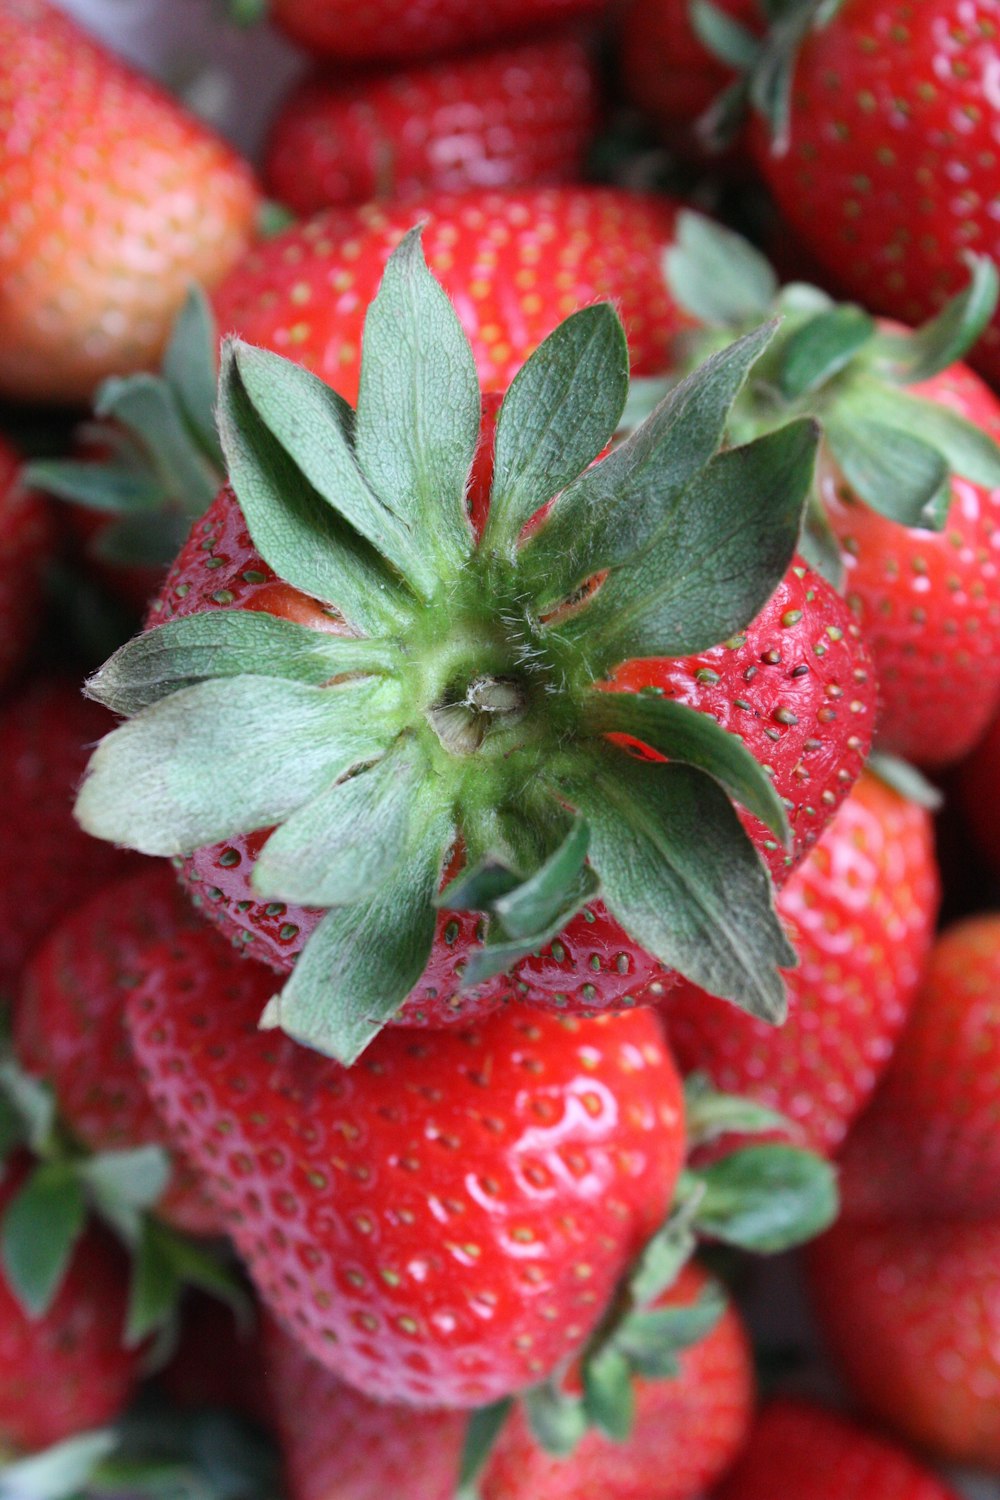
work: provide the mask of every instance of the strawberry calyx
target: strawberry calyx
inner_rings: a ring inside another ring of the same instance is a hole
[[[640,428],[598,462],[619,424],[629,385],[625,334],[609,305],[590,306],[562,323],[518,372],[497,415],[489,512],[479,541],[467,517],[466,492],[479,438],[481,398],[471,349],[449,299],[425,266],[417,229],[395,251],[367,317],[358,411],[303,368],[234,339],[224,350],[217,413],[231,482],[256,549],[283,582],[323,605],[316,629],[256,612],[219,609],[162,624],[120,650],[88,686],[92,695],[130,718],[97,749],[76,810],[88,832],[153,854],[178,855],[234,835],[272,828],[252,872],[258,895],[328,909],[262,1021],[348,1064],[396,1011],[425,968],[440,903],[484,912],[487,942],[463,978],[468,988],[536,949],[598,893],[624,928],[663,962],[772,1021],[784,1013],[780,969],[795,960],[775,915],[768,874],[730,804],[735,798],[786,839],[786,810],[759,762],[708,715],[654,696],[606,691],[614,668],[634,657],[685,655],[726,641],[756,616],[792,563],[812,474],[817,431],[809,418],[719,452],[729,411],[750,369],[775,333],[769,324],[722,351],[669,394]],[[642,761],[608,736],[636,739],[667,760]],[[457,847],[466,865],[442,896],[440,881]]]
[[[821,425],[824,449],[861,502],[903,526],[939,531],[945,527],[951,499],[951,480],[956,474],[985,487],[1000,486],[1000,448],[987,433],[939,402],[925,399],[910,389],[948,367],[967,352],[991,320],[997,303],[1000,278],[989,256],[969,256],[970,281],[934,318],[915,330],[884,326],[857,305],[836,302],[819,289],[797,282],[782,287],[766,259],[738,234],[688,210],[678,218],[677,242],[665,255],[665,273],[674,296],[704,327],[689,339],[688,368],[767,319],[781,316],[781,326],[749,376],[729,415],[729,440],[746,443],[791,420],[810,416]],[[824,512],[818,478],[807,506],[803,553],[836,586],[842,583],[841,551]],[[632,398],[637,411],[663,387],[655,387]]]

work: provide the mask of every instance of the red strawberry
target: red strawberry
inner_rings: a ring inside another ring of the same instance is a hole
[[[594,1431],[586,1434],[570,1457],[561,1459],[544,1453],[533,1438],[522,1410],[517,1410],[501,1434],[481,1481],[482,1500],[587,1500],[590,1496],[621,1500],[694,1500],[726,1470],[745,1439],[750,1424],[754,1384],[751,1350],[741,1322],[733,1307],[728,1307],[712,1332],[679,1356],[679,1370],[675,1378],[641,1381],[637,1384],[635,1425],[629,1438],[617,1443]],[[678,1306],[694,1302],[709,1280],[702,1270],[691,1263],[658,1306]]]
[[[0,827],[0,851],[12,876],[0,932],[0,991],[12,992],[23,963],[54,922],[78,903],[83,894],[137,864],[132,857],[86,835],[72,819],[72,796],[84,769],[91,744],[108,728],[108,716],[98,706],[83,699],[77,686],[59,679],[39,680],[17,697],[8,699],[0,716],[0,781],[5,791],[4,817]]]
[[[891,1223],[857,1222],[845,1218],[811,1247],[808,1261],[815,1310],[829,1348],[851,1388],[873,1414],[904,1437],[941,1457],[994,1469],[1000,1468],[1000,1304],[997,1296],[1000,1225],[926,1219]]]
[[[537,41],[436,60],[402,70],[316,75],[299,84],[281,108],[271,128],[264,164],[265,181],[272,194],[301,216],[331,205],[361,203],[377,197],[404,199],[427,193],[507,188],[572,180],[580,175],[585,154],[597,126],[598,79],[586,45],[574,37],[558,34]]]
[[[141,1350],[123,1348],[127,1292],[127,1264],[117,1244],[99,1228],[88,1228],[76,1244],[67,1275],[49,1309],[39,1318],[30,1318],[0,1274],[0,1442],[8,1449],[33,1451],[118,1418],[139,1378]],[[20,1185],[23,1174],[16,1166],[0,1184],[0,1214],[5,1210]]]
[[[156,87],[141,78],[90,39],[48,0],[2,0],[0,7],[0,241],[0,393],[22,399],[83,401],[104,376],[154,364],[190,281],[216,284],[249,244],[257,199],[249,168],[217,138]]]
[[[168,1145],[166,1134],[144,1088],[124,1024],[124,1003],[142,970],[144,951],[197,921],[179,890],[169,865],[159,862],[104,888],[57,923],[25,969],[15,1014],[15,1046],[20,1064],[53,1085],[61,1118],[76,1139],[91,1151],[115,1151],[147,1144]],[[218,1232],[220,1217],[197,1175],[178,1165],[158,1211],[179,1228],[199,1234]]]
[[[1000,916],[994,913],[966,919],[947,929],[931,953],[923,985],[891,1065],[870,1106],[849,1137],[843,1159],[846,1212],[865,1217],[889,1216],[1000,1219],[1000,1141],[995,1123],[1000,1074],[994,1041],[1000,1022]]]
[[[715,1495],[715,1500],[805,1500],[916,1500],[957,1500],[955,1492],[893,1444],[840,1415],[801,1399],[779,1398],[770,1402],[759,1415],[744,1453]]]
[[[757,130],[756,158],[787,219],[843,290],[871,308],[914,323],[936,311],[963,283],[966,250],[997,256],[1000,245],[995,211],[995,88],[997,9],[995,0],[925,0],[915,7],[909,0],[852,0],[849,5],[829,8],[815,27],[809,24],[815,10],[806,1],[798,8],[805,40],[786,65],[792,70],[788,123],[780,122],[776,146],[765,124]],[[994,320],[976,359],[991,379],[1000,374],[1000,325]],[[782,100],[782,90],[772,82],[770,98]],[[784,16],[783,46],[788,47],[789,24]]]
[[[560,320],[578,308],[607,297],[617,305],[627,329],[633,374],[659,373],[674,335],[686,323],[663,284],[659,257],[672,240],[676,210],[670,201],[602,188],[568,187],[430,196],[417,203],[331,210],[291,229],[249,253],[220,285],[213,300],[220,329],[304,363],[352,402],[357,398],[362,325],[391,251],[415,223],[426,223],[423,240],[428,263],[452,298],[474,350],[480,378],[487,389],[505,390],[524,360]]]
[[[262,1035],[256,1019],[270,986],[265,969],[235,961],[207,928],[146,956],[147,973],[128,1001],[129,1025],[153,1097],[176,1141],[205,1172],[263,1298],[315,1357],[369,1395],[426,1406],[467,1406],[485,1402],[543,1378],[593,1330],[626,1266],[665,1216],[684,1150],[679,1084],[652,1017],[641,1013],[583,1021],[505,1010],[474,1028],[413,1035],[386,1031],[350,1072],[279,1034]]]
[[[346,0],[270,0],[272,19],[304,46],[322,55],[353,62],[428,56],[450,50],[465,50],[478,43],[533,31],[564,18],[598,13],[608,0],[496,0],[487,7],[468,0],[422,0],[418,5],[409,0],[369,0],[361,7]]]
[[[1000,717],[994,721],[971,755],[958,770],[954,787],[956,801],[963,815],[964,829],[993,871],[1000,871],[1000,766]]]
[[[930,814],[890,789],[874,775],[864,774],[818,843],[781,891],[777,907],[793,938],[800,966],[789,973],[790,1015],[777,1031],[682,981],[664,1003],[671,1045],[683,1071],[705,1071],[719,1090],[752,1098],[793,1118],[812,1148],[833,1154],[878,1081],[920,986],[931,941],[939,894]]]
[[[0,438],[0,688],[9,683],[27,651],[39,622],[42,606],[43,569],[52,545],[52,529],[46,506],[41,498],[24,489],[18,480],[19,460],[14,451]]]

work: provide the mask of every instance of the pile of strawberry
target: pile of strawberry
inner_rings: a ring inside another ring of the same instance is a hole
[[[270,22],[310,55],[310,70],[279,110],[256,170],[167,92],[115,58],[51,0],[0,0],[0,837],[8,883],[0,940],[0,1492],[40,1500],[174,1493],[215,1500],[956,1500],[946,1464],[1000,1477],[1000,423],[999,0],[361,0],[230,0],[224,27]],[[808,1284],[823,1355],[778,1351],[797,1267]],[[759,1259],[804,1247],[770,1276],[784,1290],[759,1311]]]

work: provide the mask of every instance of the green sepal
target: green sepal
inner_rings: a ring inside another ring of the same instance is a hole
[[[577,913],[600,893],[600,881],[593,870],[586,868],[581,871],[577,884],[566,893],[565,902],[548,924],[529,935],[508,939],[499,923],[491,924],[487,944],[470,952],[462,977],[462,990],[469,990],[491,978],[507,972],[523,958],[539,951],[557,938]]]
[[[31,1173],[7,1206],[0,1228],[0,1255],[8,1284],[27,1314],[34,1319],[44,1315],[58,1294],[86,1220],[86,1200],[84,1190],[74,1164],[62,1162],[41,1164]]]
[[[631,1371],[647,1378],[672,1378],[678,1373],[677,1355],[706,1337],[714,1328],[726,1310],[727,1299],[719,1286],[710,1282],[693,1303],[671,1305],[639,1310],[628,1315],[615,1330],[612,1343]]]
[[[518,567],[540,608],[556,606],[597,573],[621,565],[629,568],[657,535],[670,527],[682,493],[718,451],[733,404],[750,370],[770,342],[777,324],[764,325],[715,355],[670,391],[649,418],[605,459],[588,470],[562,494],[543,526],[522,545]]]
[[[778,279],[768,260],[743,237],[702,215],[686,209],[678,215],[673,243],[664,255],[664,270],[668,286],[675,300],[701,323],[712,327],[736,328],[768,318],[779,289]]]
[[[862,500],[883,516],[905,526],[939,530],[944,526],[951,498],[949,466],[944,456],[931,444],[900,429],[837,406],[830,411],[824,423],[824,437],[846,481]]]
[[[131,1276],[125,1335],[126,1346],[133,1348],[170,1325],[177,1315],[185,1287],[194,1287],[229,1305],[239,1318],[249,1317],[250,1304],[240,1280],[207,1249],[152,1217],[143,1218],[140,1237],[132,1246]]]
[[[140,567],[163,570],[167,561],[177,555],[186,540],[190,530],[190,517],[173,508],[150,513],[136,513],[119,516],[92,536],[87,549],[90,556],[96,560],[117,567]]]
[[[821,498],[814,487],[807,504],[805,522],[799,546],[800,554],[811,567],[830,583],[837,592],[843,592],[846,575],[843,555],[838,537],[834,531]]]
[[[987,488],[1000,488],[1000,445],[982,428],[966,420],[950,408],[886,384],[864,374],[852,380],[849,389],[837,403],[837,410],[847,422],[858,416],[876,421],[929,444],[941,454],[952,472]]]
[[[387,672],[400,663],[399,653],[391,643],[327,633],[258,611],[218,609],[203,612],[152,627],[123,645],[87,682],[85,693],[123,716],[132,716],[173,693],[205,680],[247,675],[281,678],[318,686],[345,675]]]
[[[677,378],[662,376],[655,377],[633,376],[630,381],[628,394],[619,424],[619,431],[628,434],[644,422],[670,393],[679,382]]]
[[[270,12],[270,0],[224,0],[226,13],[235,24],[241,27],[249,27],[261,24],[266,20]]]
[[[307,594],[334,605],[353,624],[374,635],[393,625],[408,608],[405,587],[375,549],[314,490],[256,412],[241,378],[233,342],[223,346],[218,395],[218,424],[229,475],[256,549],[280,578]]]
[[[630,658],[689,655],[716,645],[747,626],[771,596],[794,558],[812,480],[819,430],[810,418],[791,423],[745,446],[725,450],[709,462],[679,496],[668,525],[633,563],[614,570],[585,607],[557,623],[560,634],[585,650],[595,676]]]
[[[586,816],[591,828],[591,859],[599,875],[605,904],[631,935],[660,960],[712,994],[721,996],[772,1024],[783,1020],[788,1002],[779,968],[795,966],[797,959],[776,915],[769,875],[724,792],[703,772],[681,764],[651,764],[620,756],[590,777],[566,779],[566,794]]]
[[[391,877],[401,848],[407,845],[411,810],[431,769],[415,738],[402,735],[379,762],[361,767],[302,806],[268,838],[254,865],[252,886],[262,899],[277,899],[315,906],[351,905],[369,898]]]
[[[25,1141],[36,1156],[46,1155],[57,1130],[57,1109],[54,1093],[50,1086],[24,1071],[10,1055],[0,1060],[0,1089],[5,1097],[13,1106],[22,1123]]]
[[[467,910],[488,912],[497,898],[511,892],[522,883],[524,877],[498,856],[486,855],[474,864],[465,866],[437,895],[436,906],[448,910]]]
[[[366,314],[355,433],[357,460],[375,492],[390,509],[409,523],[418,547],[447,566],[459,565],[472,552],[473,540],[464,501],[480,430],[481,396],[474,356],[451,300],[426,266],[421,241],[422,228],[411,230],[389,258],[378,293]]]
[[[6,1093],[0,1090],[0,1177],[13,1153],[26,1142],[26,1134],[25,1123],[18,1109]]]
[[[498,918],[506,934],[512,938],[528,939],[547,928],[565,908],[568,898],[577,892],[589,849],[589,828],[582,818],[576,817],[562,841],[540,867],[521,883],[496,896],[489,905],[489,911]]]
[[[41,459],[26,464],[21,471],[21,479],[25,486],[92,509],[113,514],[124,512],[141,514],[147,522],[163,500],[162,485],[155,475],[127,464],[89,462],[81,460]]]
[[[760,52],[760,41],[751,31],[708,0],[692,0],[687,9],[692,30],[710,53],[740,73],[752,68]]]
[[[872,342],[869,359],[873,369],[884,378],[899,384],[911,384],[924,381],[963,357],[990,323],[997,304],[1000,276],[990,255],[970,255],[966,257],[970,272],[969,284],[947,302],[939,314],[916,330],[899,333],[880,331]]]
[[[513,1406],[513,1398],[508,1397],[474,1411],[469,1419],[461,1456],[458,1485],[459,1493],[457,1500],[471,1500],[476,1493],[476,1484],[511,1413]]]
[[[155,1144],[115,1151],[106,1151],[82,1158],[76,1163],[78,1177],[101,1216],[114,1227],[127,1244],[136,1245],[142,1234],[142,1216],[159,1202],[170,1181],[172,1165],[166,1149]]]
[[[572,1453],[587,1430],[587,1418],[582,1401],[563,1395],[551,1382],[529,1389],[523,1396],[523,1406],[532,1432],[544,1452],[562,1458]]]
[[[199,683],[160,700],[117,728],[98,745],[77,800],[76,816],[88,833],[153,855],[185,854],[204,844],[278,824],[355,765],[379,755],[396,735],[391,713],[397,699],[394,685],[379,679],[349,679],[338,686],[323,688],[276,678],[246,676]]]
[[[841,304],[815,315],[802,324],[782,343],[777,360],[777,376],[782,395],[789,401],[798,400],[817,389],[846,367],[871,339],[875,330],[874,320],[861,309],[850,304]]]
[[[829,1226],[837,1215],[838,1197],[834,1167],[811,1151],[779,1144],[762,1144],[741,1149],[697,1171],[688,1169],[682,1177],[682,1191],[695,1186],[702,1192],[696,1213],[697,1233],[757,1253],[777,1253],[806,1242]]]
[[[424,970],[433,942],[437,917],[435,901],[445,858],[454,838],[451,814],[432,804],[414,808],[410,848],[403,850],[390,878],[367,900],[328,911],[312,934],[282,992],[269,1002],[261,1019],[262,1028],[278,1027],[295,1039],[349,1067],[402,1004]]]
[[[494,447],[494,467],[489,513],[482,545],[512,549],[525,523],[597,458],[618,428],[628,394],[629,360],[624,328],[611,305],[603,304],[581,310],[558,325],[514,376],[497,417]]]
[[[654,1303],[674,1282],[695,1251],[697,1241],[693,1228],[698,1199],[698,1193],[693,1191],[683,1201],[675,1205],[666,1222],[647,1243],[631,1270],[628,1281],[629,1297],[632,1309],[641,1309]]]
[[[354,414],[343,398],[310,371],[265,349],[234,341],[230,348],[239,379],[256,416],[319,497],[425,598],[432,592],[437,580],[434,558],[414,524],[418,517],[409,517],[376,495],[362,471],[352,445]]]
[[[944,794],[919,769],[900,757],[877,749],[870,754],[865,768],[899,795],[932,813],[940,811],[945,802]]]
[[[717,1091],[705,1074],[691,1073],[685,1080],[685,1122],[689,1155],[694,1150],[727,1134],[758,1134],[795,1131],[797,1127],[784,1115],[751,1099]]]
[[[0,1497],[4,1500],[68,1500],[85,1492],[100,1466],[113,1452],[117,1444],[117,1434],[109,1428],[75,1434],[39,1452],[0,1467]]]
[[[737,736],[722,728],[712,716],[674,700],[651,694],[595,691],[588,694],[584,706],[584,723],[589,732],[626,734],[672,760],[700,768],[720,784],[785,843],[791,838],[786,809],[766,771]]]
[[[173,326],[162,362],[163,377],[172,390],[188,427],[215,471],[220,474],[224,472],[224,460],[215,422],[218,335],[214,316],[206,293],[200,286],[192,283]]]
[[[613,1441],[623,1442],[630,1436],[635,1420],[635,1397],[630,1359],[619,1348],[617,1339],[606,1344],[583,1364],[583,1405],[588,1424],[598,1429]]]
[[[186,498],[185,509],[192,515],[201,514],[213,500],[219,488],[219,468],[194,441],[179,400],[172,389],[161,376],[146,372],[122,377],[111,377],[102,384],[95,399],[95,413],[98,418],[118,423],[132,433],[149,452],[155,472],[161,477],[168,495]]]

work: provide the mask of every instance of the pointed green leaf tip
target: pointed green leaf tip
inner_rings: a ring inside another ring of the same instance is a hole
[[[786,815],[767,778],[736,738],[689,710],[595,691],[595,680],[628,655],[670,656],[713,646],[746,626],[782,578],[794,550],[813,462],[816,432],[807,419],[720,452],[735,400],[777,331],[773,321],[748,332],[671,390],[627,440],[601,458],[623,414],[628,379],[625,333],[610,306],[587,307],[556,328],[520,369],[497,416],[490,515],[478,545],[466,509],[482,414],[473,354],[452,305],[425,265],[418,228],[394,251],[366,320],[358,411],[304,369],[235,339],[225,346],[219,380],[219,430],[232,485],[259,553],[283,581],[329,606],[336,633],[240,609],[213,608],[157,626],[117,652],[89,684],[89,692],[128,718],[97,749],[78,799],[78,817],[90,832],[152,854],[171,855],[269,828],[251,876],[257,894],[326,911],[262,1021],[348,1064],[403,1004],[426,967],[443,901],[483,912],[484,943],[468,955],[461,984],[470,989],[548,943],[598,894],[657,957],[760,1014],[777,1017],[784,999],[778,967],[794,961],[776,922],[767,877],[727,798],[734,796],[783,838]],[[639,737],[670,764],[640,768],[608,735]],[[459,847],[467,861],[442,895],[443,873]]]

